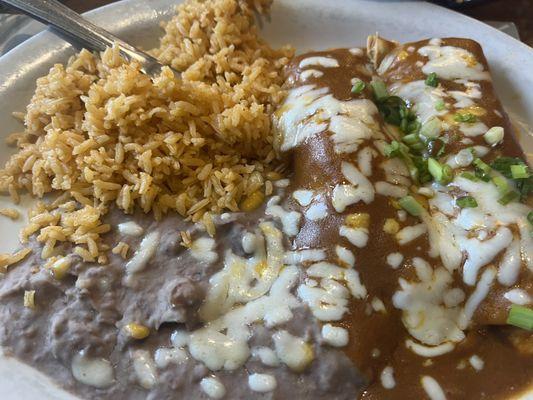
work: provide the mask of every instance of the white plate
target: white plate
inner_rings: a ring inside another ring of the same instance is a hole
[[[386,37],[401,41],[409,41],[432,37],[466,37],[474,39],[481,43],[490,64],[498,93],[507,108],[533,126],[533,49],[503,33],[475,20],[427,3],[415,1],[327,0],[275,0],[271,21],[263,21],[263,35],[274,45],[291,43],[301,52],[312,49],[363,46],[368,34],[377,32]],[[42,32],[0,58],[0,141],[11,132],[23,129],[11,116],[11,112],[23,110],[29,101],[35,86],[35,80],[46,73],[53,63],[64,62],[74,53],[74,48],[50,32]],[[161,32],[158,23],[172,15],[174,0],[125,0],[87,13],[87,17],[96,23],[132,43],[147,48],[154,47]],[[43,399],[74,399],[74,397],[54,387],[44,376],[13,360],[0,359],[0,398],[4,400]],[[0,252],[13,250],[17,244],[16,226],[1,219],[0,224]],[[11,150],[0,144],[0,163],[5,163]],[[10,203],[5,199],[0,197],[0,208]],[[24,204],[19,208],[24,209],[28,204]],[[532,394],[524,398],[533,399]]]

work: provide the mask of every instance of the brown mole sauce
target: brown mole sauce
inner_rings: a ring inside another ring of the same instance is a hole
[[[403,246],[399,246],[394,236],[383,232],[383,224],[387,218],[397,218],[397,210],[385,196],[376,195],[374,201],[368,205],[361,202],[351,206],[343,213],[337,213],[328,202],[328,217],[320,221],[304,220],[301,230],[294,242],[296,248],[326,248],[329,260],[336,260],[335,245],[339,244],[353,250],[356,260],[355,268],[369,293],[364,300],[352,299],[349,312],[340,323],[350,331],[350,342],[343,350],[367,378],[369,385],[362,395],[361,399],[425,399],[427,395],[419,382],[422,376],[429,375],[438,381],[449,399],[509,399],[533,382],[533,345],[531,335],[514,340],[523,347],[514,346],[511,339],[519,329],[493,326],[480,326],[467,332],[467,338],[456,346],[452,352],[430,359],[416,355],[403,344],[409,336],[401,321],[401,312],[392,305],[392,296],[398,288],[398,278],[417,279],[411,263],[413,257],[420,256],[436,266],[441,261],[427,256],[429,245],[427,235]],[[366,55],[354,55],[345,49],[308,53],[295,58],[287,70],[287,87],[300,86],[298,64],[304,58],[312,56],[330,56],[338,60],[339,68],[318,68],[324,73],[320,78],[310,77],[304,83],[329,88],[334,97],[340,100],[372,98],[368,84],[372,77],[372,66]],[[294,174],[289,193],[296,189],[323,190],[330,192],[336,184],[345,183],[340,167],[342,161],[354,160],[354,155],[335,153],[330,133],[326,131],[311,138],[291,152]],[[357,248],[339,235],[339,229],[348,213],[370,213],[369,240],[365,248]],[[511,133],[509,121],[494,93],[490,82],[482,82],[483,99],[479,102],[490,111],[481,119],[489,126],[500,125]],[[495,299],[483,303],[475,314],[474,321],[486,321],[490,324],[503,322],[501,317],[507,315],[506,309],[497,305],[502,302],[503,289],[494,285]],[[397,79],[407,81],[424,78],[423,73],[413,66],[418,59],[416,52],[403,61],[394,63],[387,81]],[[393,366],[396,385],[392,390],[384,389],[380,381],[380,373],[387,366]],[[523,156],[513,135],[507,134],[501,152],[506,155]],[[401,252],[404,256],[403,266],[395,270],[386,263],[386,256],[393,252]],[[467,47],[487,66],[480,48],[459,39],[453,39],[453,45]],[[353,76],[367,82],[365,90],[359,95],[352,95],[351,90]],[[386,313],[371,311],[370,302],[375,296],[385,303]],[[484,362],[484,369],[476,372],[467,360],[473,355],[478,355]],[[371,182],[386,180],[382,168],[372,168]],[[518,286],[531,288],[531,273],[522,273]],[[400,223],[401,228],[419,223],[418,219],[407,215],[407,220]],[[464,286],[457,273],[453,280],[468,294],[475,288]],[[373,167],[385,159],[380,154],[373,160]],[[428,41],[415,43],[414,47],[420,47]],[[493,110],[498,110],[503,117],[494,114]],[[379,356],[373,353],[379,349]]]

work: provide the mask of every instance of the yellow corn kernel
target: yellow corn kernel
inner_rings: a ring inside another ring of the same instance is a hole
[[[345,224],[350,227],[353,228],[367,228],[369,227],[370,219],[370,215],[367,213],[354,213],[346,216],[345,220]]]
[[[398,59],[401,61],[405,60],[408,56],[409,54],[404,50],[403,50],[398,53]]]
[[[30,290],[32,291],[25,291],[24,294],[24,307],[30,308],[33,309],[35,308],[35,290]]]
[[[50,268],[53,276],[55,279],[60,280],[64,278],[70,268],[71,264],[71,260],[67,257],[64,257],[60,258],[52,264]]]
[[[388,218],[385,222],[383,228],[384,232],[391,235],[395,234],[400,230],[400,226],[398,222],[394,219],[392,218]]]
[[[251,211],[259,207],[263,202],[265,197],[263,192],[259,190],[257,190],[249,195],[241,202],[241,206],[240,207],[242,211]]]
[[[398,210],[401,210],[402,208],[398,202],[397,200],[393,199],[389,199],[389,204],[390,202],[391,206]]]
[[[135,323],[129,323],[131,324],[127,324],[124,328],[125,332],[130,336],[135,339],[143,339],[149,336],[150,332],[149,328],[143,325]]]

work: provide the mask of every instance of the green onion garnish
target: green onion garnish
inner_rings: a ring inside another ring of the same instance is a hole
[[[476,177],[486,182],[490,181],[491,177],[492,170],[490,166],[485,163],[480,159],[479,158],[475,158],[473,162],[473,164],[475,167],[475,173]]]
[[[525,200],[532,191],[533,193],[533,176],[526,162],[519,158],[515,157],[499,157],[491,163],[491,167],[496,170],[509,179],[513,179],[513,180],[520,195],[521,200]],[[513,173],[513,168],[514,170],[514,176]]]
[[[491,128],[484,134],[484,138],[486,142],[490,145],[493,145],[497,144],[503,140],[504,136],[504,128],[499,126],[496,126]]]
[[[382,80],[374,79],[370,84],[371,87],[373,91],[375,97],[378,101],[387,97],[388,96],[388,92],[385,84]]]
[[[460,174],[460,176],[466,179],[473,181],[479,181],[479,178],[478,178],[473,174],[469,172],[464,172]]]
[[[510,170],[511,170],[511,174],[513,179],[526,179],[530,176],[527,165],[521,164],[517,165],[511,165]]]
[[[513,304],[511,307],[507,320],[507,324],[522,328],[522,329],[531,330],[533,329],[533,310],[526,307]]]
[[[411,145],[412,145],[419,142],[420,140],[419,135],[416,133],[410,133],[412,134],[405,135],[402,139],[406,144]]]
[[[518,192],[510,190],[512,191],[509,191],[501,197],[498,201],[500,204],[505,205],[509,204],[511,202],[516,200],[520,198],[520,196]]]
[[[457,113],[454,115],[454,119],[456,122],[471,123],[475,122],[477,121],[477,117],[473,114],[469,113]]]
[[[436,181],[442,184],[446,184],[450,182],[453,174],[450,166],[446,164],[443,165],[433,158],[428,158],[428,168],[429,172],[433,177]]]
[[[420,134],[427,138],[433,139],[437,138],[440,134],[442,126],[440,119],[436,117],[432,117],[422,125],[420,130]]]
[[[438,85],[438,78],[436,73],[434,72],[433,72],[429,74],[426,79],[425,82],[426,85],[432,87],[437,87]]]
[[[474,208],[478,206],[477,201],[471,196],[462,196],[464,197],[457,198],[456,201],[456,205],[461,208]]]
[[[446,108],[445,103],[442,99],[439,99],[436,103],[435,101],[434,107],[436,111],[442,111]]]
[[[529,223],[533,226],[533,211],[530,211],[527,216],[527,219]]]
[[[362,92],[365,89],[366,85],[363,81],[359,79],[353,85],[351,89],[351,93],[354,94],[358,94]]]
[[[481,170],[487,174],[490,174],[491,172],[491,167],[480,159],[481,158],[475,158],[473,162],[474,166]]]
[[[409,195],[398,200],[399,205],[406,211],[413,216],[419,216],[421,215],[423,211],[423,207],[417,202],[415,198]]]
[[[509,190],[509,185],[506,179],[500,176],[493,176],[492,181],[495,185],[497,188],[499,193],[502,194],[506,194]]]
[[[386,144],[385,148],[384,146],[384,152],[386,156],[390,158],[397,157],[400,155],[400,143],[397,141],[393,141],[389,144]]]

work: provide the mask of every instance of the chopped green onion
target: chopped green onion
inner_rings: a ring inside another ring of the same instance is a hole
[[[433,72],[429,74],[426,79],[425,82],[426,85],[432,87],[437,87],[438,85],[438,78],[436,73],[434,72]]]
[[[522,159],[515,157],[499,157],[491,163],[492,167],[506,177],[513,180],[522,200],[525,200],[530,193],[533,192],[533,177],[528,166]],[[513,170],[514,168],[514,175],[513,176]]]
[[[526,307],[513,304],[511,307],[507,320],[507,324],[522,328],[528,330],[533,330],[533,310]]]
[[[495,176],[491,179],[497,188],[499,193],[502,194],[506,194],[509,190],[509,185],[506,179],[500,176]]]
[[[513,191],[511,190],[502,196],[498,201],[500,204],[505,205],[520,198],[520,194],[515,191]]]
[[[361,93],[364,90],[366,86],[365,82],[359,79],[353,84],[351,91],[352,94],[357,94]]]
[[[415,120],[408,123],[407,128],[404,133],[408,133],[419,132],[420,128],[421,128],[421,124],[419,121]]]
[[[406,211],[413,216],[419,216],[421,215],[423,211],[423,207],[417,202],[415,198],[409,195],[408,195],[404,197],[403,197],[398,200],[399,205]]]
[[[512,179],[512,175],[511,168],[512,165],[525,165],[524,161],[517,157],[499,157],[491,163],[491,167],[499,172],[507,178]]]
[[[388,92],[385,84],[382,80],[374,79],[370,84],[374,94],[375,98],[378,100],[386,98],[388,96]]]
[[[455,113],[454,119],[456,122],[471,123],[472,123],[477,121],[477,117],[474,114],[470,113],[457,113],[456,115]]]
[[[397,141],[393,141],[389,144],[386,144],[385,148],[384,146],[384,152],[386,156],[390,158],[394,157],[398,157],[400,154],[400,143]]]
[[[428,158],[428,168],[429,172],[433,177],[436,181],[442,184],[446,184],[450,182],[452,177],[452,172],[451,168],[448,164],[443,165],[433,158]]]
[[[409,148],[414,151],[420,153],[427,149],[427,146],[423,143],[419,141],[413,144],[409,145]]]
[[[402,139],[406,144],[411,145],[419,142],[420,139],[417,133],[412,133],[403,137]]]
[[[441,147],[438,151],[436,155],[438,157],[440,157],[444,155],[446,151],[446,142],[441,139],[437,139],[435,142],[439,141],[441,143]]]
[[[434,107],[436,111],[442,111],[446,108],[445,103],[442,99],[439,99],[436,103],[435,101]]]
[[[473,181],[479,181],[479,178],[478,178],[473,174],[469,172],[462,172],[460,176],[466,179]]]
[[[461,208],[474,208],[478,206],[477,201],[471,196],[462,196],[464,197],[457,198],[456,201],[456,205]]]
[[[491,172],[492,171],[490,166],[484,162],[479,158],[475,158],[477,159],[474,159],[473,163],[477,168],[481,170],[487,174],[490,174]]]
[[[520,165],[511,165],[510,170],[511,168],[511,174],[513,179],[525,179],[529,178],[530,175],[528,170],[528,166],[523,164],[518,164]]]
[[[527,216],[527,219],[530,224],[533,225],[533,211],[530,211]]]
[[[440,134],[442,126],[440,119],[436,117],[432,117],[422,125],[420,130],[420,134],[427,138],[433,139],[437,138]]]
[[[504,128],[499,126],[496,126],[491,128],[484,134],[484,138],[486,142],[490,145],[495,145],[502,141],[504,137]]]
[[[475,167],[475,175],[480,179],[486,182],[490,181],[491,177],[492,170],[490,166],[485,163],[480,159],[479,158],[475,158],[473,162],[473,164]]]

